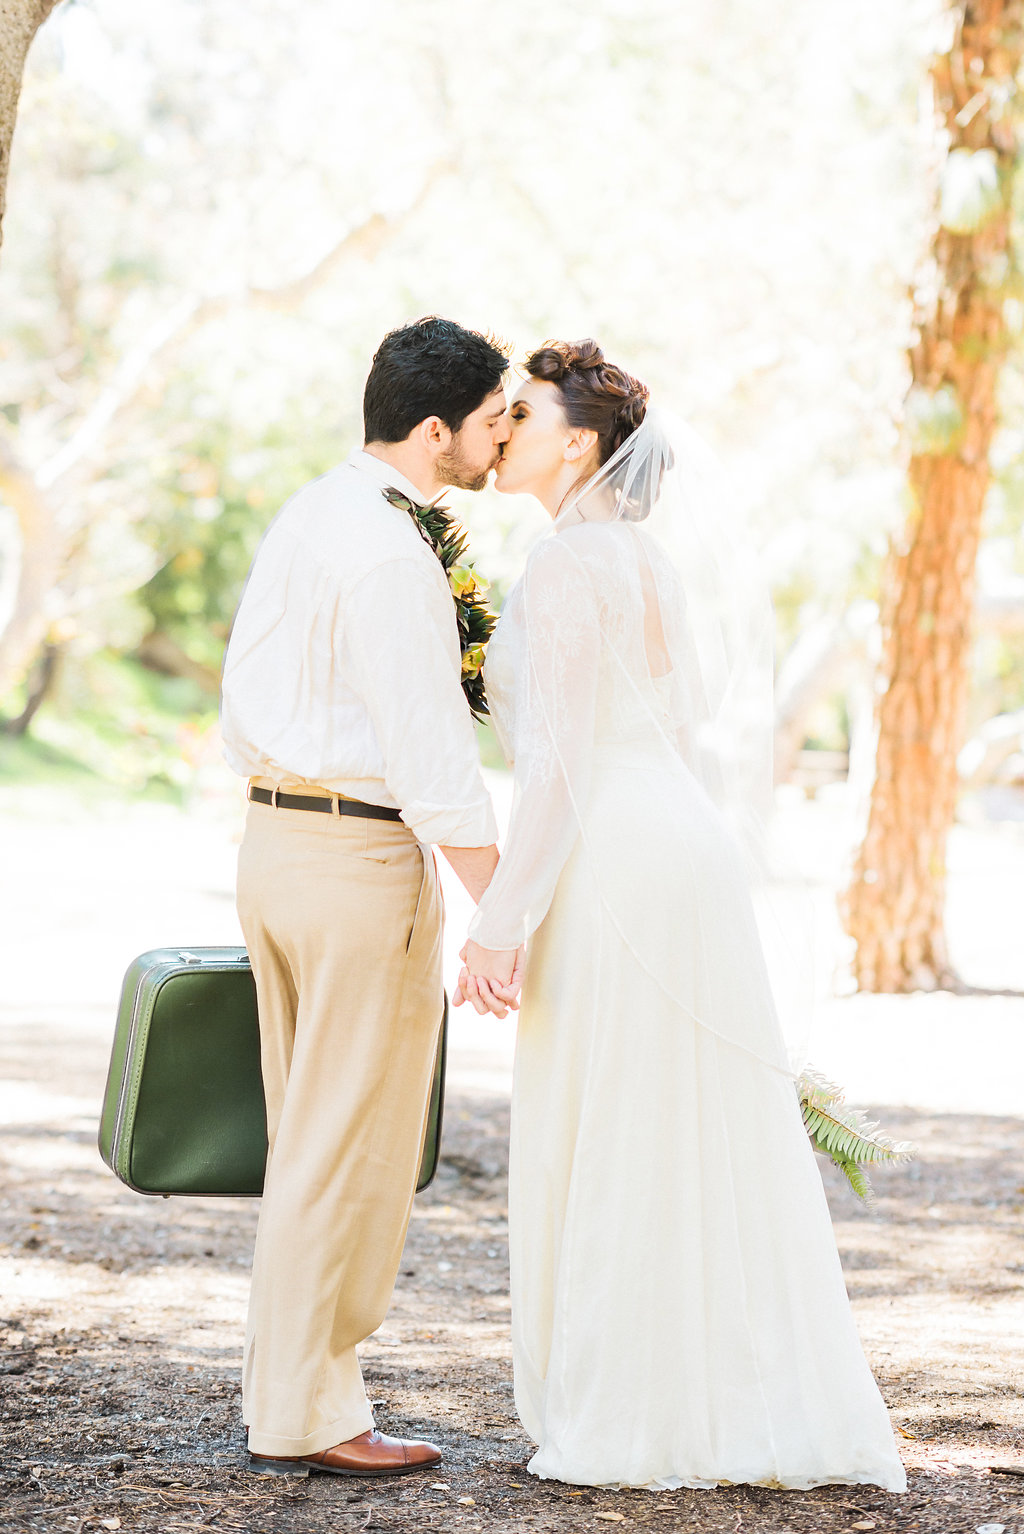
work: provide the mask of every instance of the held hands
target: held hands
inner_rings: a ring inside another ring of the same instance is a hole
[[[504,951],[488,950],[469,940],[459,955],[465,961],[452,1002],[457,1006],[468,1000],[480,1016],[490,1012],[500,1018],[506,1017],[509,1009],[517,1010],[525,956],[525,947]]]

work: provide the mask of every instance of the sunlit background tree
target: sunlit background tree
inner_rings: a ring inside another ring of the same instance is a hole
[[[961,764],[978,813],[1017,813],[1013,785],[1021,777],[1021,312],[1006,263],[1016,216],[1010,200],[1016,55],[1011,26],[975,68],[960,6],[791,0],[768,11],[748,1],[539,0],[497,14],[463,0],[385,0],[373,8],[313,0],[138,7],[125,0],[60,5],[36,38],[25,75],[0,260],[0,773],[83,774],[134,791],[190,798],[216,757],[216,671],[243,575],[262,529],[288,493],[360,441],[360,394],[367,362],[390,325],[429,310],[444,312],[511,338],[520,354],[548,335],[593,335],[713,441],[768,572],[778,611],[778,775],[790,792],[867,805],[875,764],[874,680],[889,537],[902,537],[909,493],[923,499],[940,465],[985,436],[995,477],[956,556],[962,685],[950,655],[921,639],[944,681],[929,849],[940,847],[960,787],[954,766],[962,732]],[[934,295],[961,290],[960,263],[968,252],[996,326],[983,403],[938,356],[929,330],[948,312]],[[461,500],[478,562],[502,596],[543,518],[527,504],[491,494]],[[885,783],[898,780],[883,706],[879,783],[868,824],[904,865],[922,868],[915,898],[933,935],[941,922],[941,868],[925,847],[921,831],[879,820]],[[891,984],[874,950],[890,917],[858,902],[874,850],[859,863],[848,909],[862,985]],[[943,982],[950,977],[934,954],[925,963],[911,941],[895,958],[899,986]],[[900,697],[891,657],[902,566],[885,578],[885,695]],[[938,130],[927,79],[959,47],[969,73],[941,81]],[[977,232],[951,227],[948,207],[987,198]],[[973,537],[982,539],[971,629]]]
[[[909,517],[885,576],[883,606],[884,651],[879,680],[877,761],[867,829],[846,901],[847,924],[856,942],[856,978],[866,990],[898,991],[958,984],[945,938],[946,847],[959,788],[958,754],[964,740],[978,547],[992,478],[991,454],[999,419],[999,377],[1020,324],[1021,284],[1013,253],[1012,217],[1021,114],[1018,78],[1024,54],[1024,6],[1017,0],[974,0],[949,12],[950,40],[931,65],[939,141],[944,147],[935,236],[915,290],[915,330],[910,351],[912,384],[906,406]]]

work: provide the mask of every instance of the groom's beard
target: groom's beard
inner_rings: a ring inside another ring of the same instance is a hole
[[[464,456],[456,443],[448,453],[440,455],[437,461],[437,470],[439,478],[450,487],[472,491],[479,491],[485,488],[490,471],[495,467],[499,456],[496,452],[492,462],[482,469],[477,465],[472,464]]]

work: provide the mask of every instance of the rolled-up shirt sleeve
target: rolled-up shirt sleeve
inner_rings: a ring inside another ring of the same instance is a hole
[[[400,808],[403,820],[421,842],[459,847],[489,846],[496,840],[497,829],[491,802],[482,778],[472,717],[461,684],[461,661],[454,605],[441,577],[417,561],[403,558],[389,561],[362,577],[346,597],[341,635],[352,680],[365,702],[383,755],[385,782]]]

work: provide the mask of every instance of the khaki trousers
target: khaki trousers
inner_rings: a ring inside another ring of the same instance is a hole
[[[250,804],[239,860],[238,910],[256,982],[270,1150],[255,1249],[243,1373],[243,1412],[252,1451],[276,1456],[316,1453],[374,1426],[355,1347],[379,1326],[388,1310],[406,1233],[423,1146],[436,1045],[443,1004],[441,969],[442,904],[434,863],[403,824]]]

